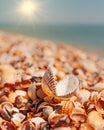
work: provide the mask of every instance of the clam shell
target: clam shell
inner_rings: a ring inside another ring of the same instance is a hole
[[[55,77],[53,74],[52,70],[50,69],[52,68],[48,68],[45,73],[42,79],[42,89],[45,94],[49,96],[51,96],[57,98],[64,98],[68,97],[77,90],[79,85],[79,81],[77,77],[73,75],[69,75],[64,78],[63,80],[59,81],[59,83],[56,82]]]
[[[27,92],[30,99],[34,101],[35,99],[36,101],[36,85],[34,85],[36,84],[32,85],[28,88],[28,92]]]
[[[56,85],[56,95],[58,96],[65,97],[69,96],[74,92],[76,91],[79,85],[79,81],[77,77],[73,75],[69,75],[67,76]]]

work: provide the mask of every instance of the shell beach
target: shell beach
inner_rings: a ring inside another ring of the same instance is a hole
[[[20,35],[0,32],[0,130],[104,130],[104,58],[95,54],[89,53],[73,47],[68,45],[60,44],[56,44],[50,41],[42,41],[28,37]]]

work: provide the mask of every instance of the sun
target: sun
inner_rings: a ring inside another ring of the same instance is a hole
[[[36,14],[39,10],[39,5],[36,1],[30,0],[23,0],[20,2],[19,3],[17,7],[18,13],[24,18],[28,20],[30,20],[27,18],[31,18],[30,19],[34,17],[35,17]]]

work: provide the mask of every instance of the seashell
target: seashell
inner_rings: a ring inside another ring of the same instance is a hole
[[[99,99],[100,96],[98,92],[94,91],[91,93],[90,100],[96,104],[96,103]]]
[[[42,89],[43,91],[46,95],[54,97],[59,99],[68,97],[77,90],[79,85],[79,81],[77,77],[73,75],[69,75],[64,78],[63,80],[59,81],[60,82],[56,84],[55,76],[53,74],[51,68],[48,68],[45,73],[42,79]]]
[[[63,114],[59,114],[54,111],[54,112],[49,115],[48,120],[49,123],[52,128],[56,128],[64,126],[64,127],[68,127],[70,124],[70,120],[68,116],[69,115]]]
[[[4,95],[4,97],[3,95],[0,99],[0,104],[4,102],[8,102],[9,101],[8,97]]]
[[[19,126],[18,130],[36,130],[36,125],[29,121],[24,121],[20,127]]]
[[[96,91],[100,91],[104,90],[104,83],[98,83],[92,88]]]
[[[67,114],[70,116],[70,115],[74,109],[74,107],[75,107],[73,102],[71,101],[63,101],[61,102],[62,106],[62,112],[60,113]]]
[[[94,130],[94,128],[92,128],[89,124],[85,123],[81,124],[81,125],[79,129],[80,130]]]
[[[100,98],[99,99],[95,105],[96,110],[101,114],[104,114],[104,98],[102,97]]]
[[[5,121],[1,124],[0,125],[0,130],[17,130],[15,126],[11,123],[7,121]]]
[[[11,115],[13,108],[13,104],[12,104],[9,102],[4,102],[0,104],[0,112],[3,118],[9,121],[11,120],[11,116],[13,115]]]
[[[93,64],[95,63],[90,60],[83,60],[85,61],[81,62],[81,64],[85,70],[89,72],[90,73],[98,72],[98,70],[95,64]],[[89,66],[90,66],[90,67],[89,68]]]
[[[45,106],[43,109],[43,115],[45,116],[49,116],[53,111],[53,107],[49,106]]]
[[[28,88],[28,92],[27,92],[30,99],[34,101],[35,99],[36,101],[36,85],[34,85],[36,84],[32,85]]]
[[[16,126],[20,126],[21,122],[23,122],[23,121],[26,117],[26,116],[20,113],[15,113],[14,115],[13,113],[11,120]]]
[[[5,65],[0,65],[0,71],[1,75],[0,73],[1,77],[1,83],[5,83],[10,82],[10,83],[15,81],[14,75],[16,75],[16,71],[11,65],[7,65],[3,64]]]
[[[85,89],[83,89],[79,90],[76,94],[77,98],[78,97],[82,104],[83,104],[87,101],[89,100],[90,96],[91,95],[89,91]]]
[[[40,126],[40,124],[46,122],[43,118],[39,117],[34,117],[36,118],[31,118],[30,121],[34,124],[36,125],[36,130],[39,130]]]
[[[18,97],[19,95],[22,96],[27,96],[27,95],[26,91],[22,90],[16,90],[15,92]]]
[[[90,126],[94,128],[94,130],[103,130],[104,128],[104,120],[101,115],[101,114],[94,110],[92,111],[88,114],[87,122]]]
[[[28,101],[28,99],[26,97],[22,96],[16,96],[15,101],[16,108],[17,106],[19,108],[24,106]]]

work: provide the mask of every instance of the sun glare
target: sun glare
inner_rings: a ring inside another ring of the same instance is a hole
[[[17,11],[18,9],[19,14],[23,16],[25,18],[30,18],[30,19],[34,17],[35,17],[35,16],[38,11],[39,7],[38,3],[34,2],[36,1],[30,0],[22,0],[20,4],[19,2],[18,8]]]

